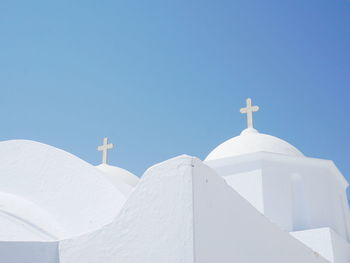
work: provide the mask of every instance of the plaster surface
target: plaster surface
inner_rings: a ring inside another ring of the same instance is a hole
[[[350,244],[347,242],[330,228],[319,228],[317,229],[313,229],[301,231],[291,232],[290,234],[302,242],[307,246],[324,257],[328,260],[333,263],[346,263],[350,262]]]
[[[58,240],[75,236],[98,229],[104,225],[110,223],[118,213],[125,201],[124,195],[110,183],[98,169],[75,156],[57,148],[33,141],[18,140],[0,142],[0,196],[0,223],[2,227],[0,231],[0,240],[19,241]]]
[[[328,262],[303,244],[279,228],[260,213],[237,193],[219,176],[211,169],[195,158],[187,156],[181,156],[154,166],[147,171],[119,214],[113,223],[107,225],[100,230],[72,239],[61,241],[59,247],[60,263],[113,263],[117,262],[130,263],[142,262],[147,263],[161,262],[174,263],[210,263],[214,262],[227,263],[237,262],[244,263],[262,262],[271,263],[293,263],[297,262],[320,263]]]
[[[193,226],[192,187],[192,158],[180,157],[170,161],[154,166],[147,171],[125,204],[118,217],[110,224],[95,232],[72,239],[61,241],[59,247],[61,263],[113,263],[117,262],[130,263],[142,262],[147,263],[161,262],[174,263],[182,263],[193,262]]]
[[[212,160],[220,159],[234,156],[238,156],[251,153],[260,152],[267,152],[281,154],[289,156],[295,156],[302,157],[303,155],[299,150],[292,145],[285,141],[279,138],[269,135],[260,133],[256,130],[252,128],[248,128],[242,132],[239,136],[234,137],[222,143],[209,153],[205,160],[207,161]]]
[[[220,177],[211,169],[196,160],[195,165],[193,178],[194,233],[195,262],[206,263],[214,262],[227,263],[237,262],[244,263],[263,262],[270,263],[321,262],[325,263],[329,261],[316,254],[311,250],[272,223],[236,192]]]
[[[106,178],[119,190],[124,194],[127,195],[131,192],[133,188],[137,185],[139,181],[139,177],[124,169],[119,167],[113,166],[106,164],[101,164],[95,167],[104,173]]]
[[[329,227],[345,239],[349,241],[350,217],[346,195],[347,182],[332,161],[313,158],[289,156],[273,153],[260,152],[204,162],[211,167],[226,180],[228,184],[268,218],[282,229],[289,232],[325,227]]]
[[[7,263],[59,263],[58,246],[58,242],[6,242],[0,241],[0,262]]]

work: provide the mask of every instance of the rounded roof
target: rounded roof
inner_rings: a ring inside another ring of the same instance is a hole
[[[69,153],[54,147],[34,141],[22,140],[0,141],[0,225],[6,226],[0,234],[0,241],[39,240],[59,240],[93,231],[111,222],[127,200],[125,195],[104,178],[104,173],[97,169],[92,165]]]
[[[243,131],[240,135],[232,138],[226,141],[218,146],[207,156],[205,160],[211,160],[224,158],[229,157],[242,155],[250,153],[259,152],[267,152],[281,154],[291,156],[304,156],[299,150],[287,142],[283,140],[273,136],[265,134],[260,133],[256,130],[252,128],[248,128]]]
[[[119,184],[119,182],[122,182],[127,185],[131,188],[135,187],[139,181],[139,177],[138,177],[130,172],[122,168],[106,164],[101,164],[95,167],[97,168],[105,173],[108,180],[114,184],[120,185]]]

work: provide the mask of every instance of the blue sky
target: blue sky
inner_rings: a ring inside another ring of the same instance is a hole
[[[96,149],[106,135],[117,146],[110,154],[110,163],[127,169],[140,176],[150,165],[184,153],[204,158],[212,149],[225,140],[239,134],[246,126],[246,119],[238,111],[245,103],[245,98],[250,96],[261,109],[255,116],[255,125],[258,130],[287,140],[308,156],[334,160],[345,176],[350,180],[349,143],[350,125],[349,121],[350,77],[350,2],[345,0],[306,0],[281,1],[275,0],[169,1],[159,0],[137,1],[31,1],[1,0],[0,5],[0,96],[1,140],[22,138],[40,141],[66,150],[93,164],[100,163],[101,155]]]

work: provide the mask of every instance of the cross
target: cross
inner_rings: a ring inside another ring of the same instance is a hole
[[[240,111],[243,114],[247,114],[247,124],[248,128],[253,128],[253,112],[257,112],[259,109],[259,107],[257,106],[252,106],[252,100],[249,98],[247,98],[246,101],[246,108],[241,108]]]
[[[98,152],[99,151],[102,151],[103,153],[102,162],[103,164],[107,164],[108,156],[108,150],[113,148],[113,144],[108,144],[108,137],[105,137],[103,140],[103,145],[97,147]]]

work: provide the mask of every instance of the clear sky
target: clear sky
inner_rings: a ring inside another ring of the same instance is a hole
[[[250,96],[261,109],[255,116],[255,126],[259,131],[285,139],[308,156],[334,160],[345,176],[350,179],[349,147],[350,122],[350,1],[344,0],[250,0],[193,1],[189,0],[105,1],[29,1],[1,0],[0,5],[0,139],[4,140],[21,138],[40,141],[68,151],[93,164],[101,162],[101,154],[95,150],[105,135],[117,146],[110,154],[110,163],[127,169],[140,176],[148,166],[184,153],[204,158],[212,149],[225,140],[239,134],[246,126],[246,118],[238,112],[245,103],[245,98]]]

